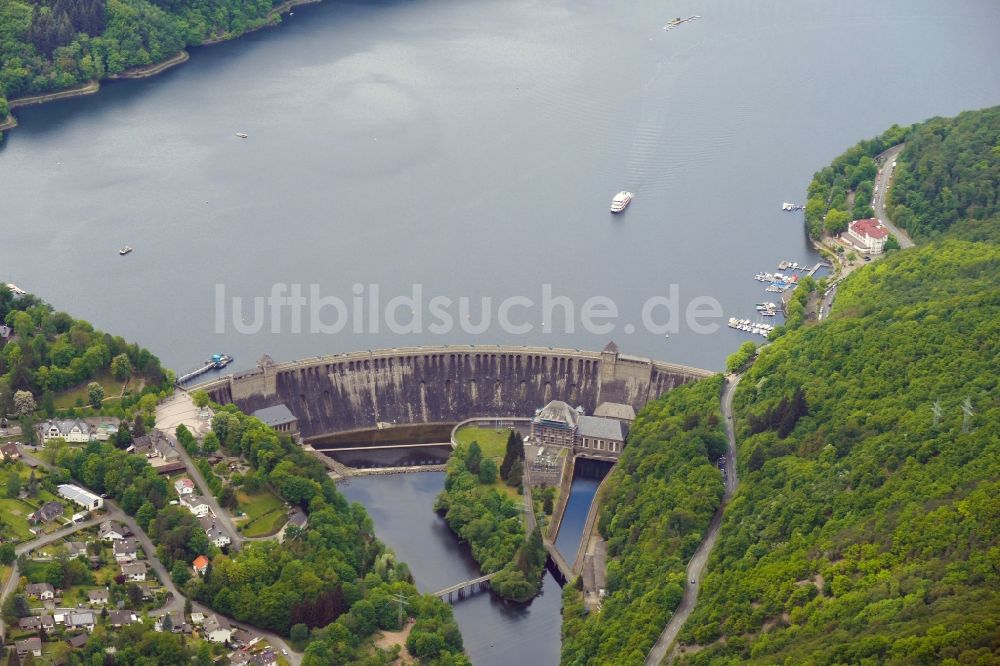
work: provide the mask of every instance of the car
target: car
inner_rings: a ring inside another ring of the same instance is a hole
[[[281,651],[283,655],[287,656],[288,654],[287,649],[283,648],[282,647]]]
[[[865,256],[864,259],[865,262],[869,262],[871,261],[871,257],[869,256]]]

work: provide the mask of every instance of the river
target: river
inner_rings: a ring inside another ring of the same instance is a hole
[[[461,544],[442,519],[433,510],[434,499],[443,488],[444,472],[422,472],[416,473],[352,478],[340,487],[349,500],[361,502],[373,518],[377,536],[408,564],[420,592],[431,592],[480,575],[478,567],[467,548]],[[541,594],[526,605],[506,602],[489,592],[470,596],[455,604],[455,616],[460,627],[467,651],[476,666],[549,665],[559,663],[561,588],[550,574],[546,572]]]
[[[230,43],[194,50],[190,61],[153,79],[107,83],[97,95],[17,110],[21,127],[7,134],[0,152],[0,275],[103,328],[149,347],[171,367],[183,370],[214,352],[229,352],[245,368],[266,352],[278,361],[326,353],[411,344],[503,343],[600,349],[613,337],[624,352],[718,369],[746,335],[724,328],[704,335],[684,325],[668,339],[641,326],[641,305],[676,286],[681,308],[700,295],[717,300],[724,315],[750,316],[764,294],[750,276],[783,260],[810,261],[799,213],[780,212],[781,201],[803,201],[810,175],[849,145],[888,126],[1000,103],[1000,5],[992,0],[822,0],[629,2],[533,0],[328,2],[298,9],[283,25]],[[432,333],[428,314],[419,333],[399,334],[354,318],[340,334],[309,334],[309,317],[295,334],[289,314],[255,334],[240,333],[228,317],[216,322],[216,284],[230,297],[268,296],[275,283],[318,284],[321,294],[352,303],[353,286],[379,285],[381,304],[420,285],[424,302],[435,296],[503,299],[523,295],[539,307],[511,309],[511,322],[532,324],[530,332],[504,331],[495,320],[481,335],[461,330],[479,320],[477,304],[467,320],[456,313],[450,333]],[[585,299],[607,295],[621,314],[611,331],[587,332],[579,320]],[[547,318],[540,308],[544,285],[573,300],[573,332],[558,307]],[[607,211],[612,194],[627,187],[636,199],[622,216]],[[704,16],[669,32],[660,29],[670,18]],[[136,248],[127,258],[116,253],[124,243]]]

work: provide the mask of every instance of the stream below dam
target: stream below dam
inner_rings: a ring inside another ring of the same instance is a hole
[[[409,566],[419,591],[433,592],[458,582],[478,577],[481,573],[467,546],[459,540],[433,508],[434,500],[443,488],[445,475],[441,471],[352,478],[340,484],[340,489],[348,499],[363,504],[373,519],[377,536]],[[454,613],[463,635],[466,650],[476,666],[553,666],[559,662],[561,618],[561,588],[551,574],[546,571],[540,595],[524,604],[505,601],[487,590],[454,603]]]

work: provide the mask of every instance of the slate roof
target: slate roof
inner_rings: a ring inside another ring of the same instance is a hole
[[[284,403],[257,410],[252,415],[264,423],[264,424],[272,427],[291,423],[297,420],[296,418]]]
[[[624,423],[616,419],[605,418],[590,416],[580,416],[577,425],[577,435],[581,437],[585,437],[619,441],[624,441],[627,433],[627,428]]]

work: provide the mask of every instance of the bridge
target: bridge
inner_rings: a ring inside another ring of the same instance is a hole
[[[284,403],[297,420],[302,440],[311,442],[323,436],[407,425],[449,425],[484,414],[500,419],[529,416],[552,399],[563,399],[592,413],[601,402],[627,403],[636,410],[679,385],[712,375],[712,371],[622,354],[612,342],[601,352],[594,351],[491,345],[416,347],[365,351],[310,358],[278,364],[265,355],[253,370],[222,376],[193,387],[207,391],[213,400],[221,404],[234,403],[246,413]]]
[[[468,593],[490,588],[490,581],[495,577],[496,573],[492,573],[487,575],[455,584],[433,593],[433,595],[443,600],[446,598],[450,602],[464,598]]]

